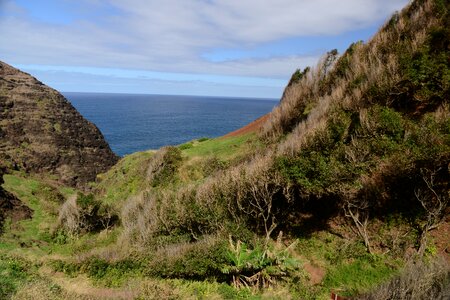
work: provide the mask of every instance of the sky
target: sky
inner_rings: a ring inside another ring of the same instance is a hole
[[[392,14],[406,5],[409,0],[185,0],[0,0],[0,60],[31,74],[52,87],[64,92],[96,92],[220,96],[267,98],[279,98],[291,75],[297,69],[315,65],[321,56],[331,49],[338,49],[341,53],[353,42],[361,40],[367,41]]]

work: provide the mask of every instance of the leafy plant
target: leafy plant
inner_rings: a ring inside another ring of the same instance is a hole
[[[274,246],[257,246],[252,249],[246,244],[238,240],[235,244],[230,235],[229,242],[229,249],[227,254],[230,264],[223,267],[222,270],[223,273],[229,275],[232,283],[236,287],[250,287],[265,288],[275,284],[277,280],[287,276],[298,268],[298,261],[289,255],[289,249],[295,246],[295,242],[286,248],[281,246],[280,238]]]

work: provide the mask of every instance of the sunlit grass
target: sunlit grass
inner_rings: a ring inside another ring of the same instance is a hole
[[[181,152],[188,158],[211,156],[215,156],[220,159],[227,160],[231,159],[240,155],[246,152],[256,145],[256,134],[247,134],[243,135],[234,137],[221,138],[209,139],[204,141],[200,141],[196,140],[191,142],[192,147],[188,147]]]

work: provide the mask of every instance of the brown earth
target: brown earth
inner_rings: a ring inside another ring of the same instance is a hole
[[[450,215],[447,215],[446,219],[443,223],[438,226],[438,228],[430,232],[430,234],[432,237],[436,246],[438,253],[442,256],[450,263]]]
[[[270,115],[270,113],[268,113],[245,126],[235,131],[229,133],[223,136],[223,138],[240,136],[243,135],[254,132],[257,132],[268,119]]]
[[[308,263],[305,263],[303,267],[307,272],[309,276],[309,278],[310,284],[315,285],[320,284],[325,276],[326,275],[326,271],[322,268],[311,263],[307,262]]]
[[[112,151],[101,133],[96,126],[82,117],[78,112],[59,92],[45,85],[30,75],[1,62],[0,63],[0,164],[10,169],[23,170],[27,172],[52,174],[57,181],[73,186],[84,186],[87,182],[95,180],[97,174],[104,172],[117,162],[118,158]]]

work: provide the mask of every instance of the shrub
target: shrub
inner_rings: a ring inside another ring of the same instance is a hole
[[[176,177],[175,176],[179,166],[182,160],[181,154],[181,150],[179,148],[171,146],[161,148],[151,159],[147,171],[147,178],[151,185],[151,186],[155,187],[160,185],[164,185],[163,186],[175,181]]]
[[[193,147],[193,146],[192,142],[187,142],[189,143],[182,144],[178,146],[178,149],[183,150],[189,149]]]
[[[302,72],[300,69],[298,69],[293,73],[289,82],[288,85],[289,86],[299,82],[300,81],[301,81],[304,76],[311,70],[310,67],[306,67]]]
[[[118,217],[113,211],[111,207],[96,200],[92,194],[86,195],[80,193],[72,196],[61,206],[58,218],[58,227],[72,236],[76,236],[81,233],[106,229],[112,226],[118,221]],[[59,236],[62,234],[58,231],[54,232]],[[60,242],[63,240],[57,238]]]
[[[120,286],[123,282],[127,280],[132,276],[141,275],[144,269],[143,265],[137,260],[123,260],[115,262],[109,262],[105,260],[94,257],[83,263],[81,270],[86,272],[90,278],[107,286],[111,287],[115,287]]]
[[[214,278],[220,281],[226,280],[221,271],[222,267],[228,262],[226,244],[219,237],[210,236],[193,243],[183,243],[173,244],[160,249],[156,254],[148,269],[148,275],[157,276],[165,278],[179,278],[201,280],[209,278]]]
[[[330,159],[318,152],[310,152],[297,158],[281,157],[278,160],[278,167],[283,175],[296,183],[307,192],[307,191],[320,193],[331,184],[331,180],[330,176],[333,174],[333,170],[329,168]]]
[[[357,297],[357,299],[378,300],[396,299],[401,300],[438,299],[443,299],[449,295],[450,289],[450,266],[442,257],[429,262],[423,261],[418,261],[414,263],[410,263],[399,276],[397,276],[388,282],[381,285],[370,292]]]
[[[228,165],[228,163],[217,158],[218,157],[212,156],[214,157],[210,157],[205,160],[201,162],[201,165],[202,171],[205,177],[211,175],[220,170],[225,170]]]

